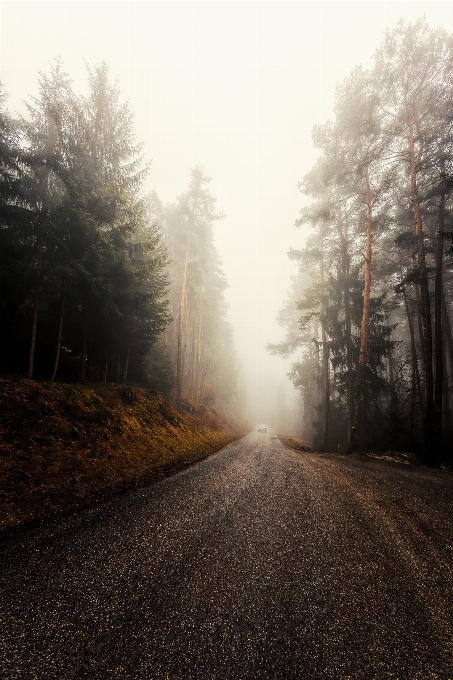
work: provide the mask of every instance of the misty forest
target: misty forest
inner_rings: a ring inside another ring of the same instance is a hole
[[[302,250],[291,250],[288,256],[298,262],[298,274],[293,279],[291,292],[280,313],[279,322],[286,330],[286,340],[269,348],[271,352],[289,356],[298,352],[290,377],[302,396],[306,438],[314,438],[321,450],[364,447],[417,448],[427,464],[450,460],[452,437],[450,408],[452,389],[453,349],[451,315],[453,250],[452,245],[452,95],[453,57],[451,36],[440,30],[431,30],[423,19],[409,26],[401,22],[394,31],[389,31],[376,53],[372,71],[357,68],[336,88],[335,119],[313,129],[313,142],[321,153],[314,167],[299,184],[300,191],[311,199],[295,225],[309,224],[312,230]]]
[[[313,141],[320,154],[315,165],[298,186],[308,200],[295,225],[309,225],[311,231],[303,249],[288,252],[299,268],[278,321],[286,330],[286,340],[268,347],[272,353],[295,357],[290,377],[301,398],[300,435],[321,450],[381,448],[419,449],[426,462],[440,463],[452,448],[451,409],[453,350],[450,301],[452,296],[453,48],[451,37],[422,20],[388,31],[368,72],[357,67],[335,92],[335,118],[314,128]],[[166,206],[155,192],[143,196],[141,190],[147,167],[133,133],[133,117],[105,63],[87,71],[89,95],[77,95],[60,61],[39,78],[39,96],[28,101],[28,116],[13,120],[3,104],[1,115],[1,371],[49,380],[129,382],[147,385],[173,398],[180,412],[184,400],[227,408],[242,408],[237,394],[238,366],[223,293],[227,284],[214,242],[213,223],[221,219],[203,167],[193,168],[186,191]]]
[[[399,3],[321,2],[156,2],[2,3],[4,54],[0,87],[0,617],[0,676],[7,678],[103,678],[166,680],[326,680],[453,677],[453,33],[418,15],[418,3]],[[30,73],[36,88],[19,105],[14,80],[29,84]],[[356,60],[378,33],[373,57],[360,66]],[[48,63],[45,41],[66,51]],[[396,19],[383,33],[382,5]],[[92,58],[80,63],[81,44]]]
[[[187,190],[173,204],[164,206],[155,193],[142,197],[139,190],[147,170],[134,137],[132,113],[121,101],[117,83],[113,81],[105,64],[88,71],[89,95],[83,98],[75,93],[61,63],[56,62],[48,76],[41,75],[38,98],[28,102],[29,119],[13,120],[3,108],[1,116],[1,198],[1,293],[1,370],[49,380],[136,382],[153,388],[169,396],[174,388],[178,411],[185,396],[197,402],[228,404],[236,390],[236,360],[223,297],[226,284],[213,241],[212,223],[220,218],[208,186],[210,180],[199,166],[193,169]]]
[[[421,20],[411,25],[401,23],[386,35],[368,72],[357,67],[335,92],[335,118],[313,129],[313,141],[320,154],[315,165],[298,186],[308,201],[295,225],[310,225],[311,231],[304,247],[288,254],[299,266],[289,295],[278,320],[286,330],[286,340],[268,347],[272,353],[295,357],[290,377],[301,396],[301,436],[320,450],[386,448],[422,450],[425,462],[440,463],[452,448],[451,405],[453,354],[450,301],[452,297],[453,83],[453,45],[450,36]],[[142,196],[141,189],[147,168],[133,133],[133,115],[105,64],[87,70],[89,93],[84,97],[75,93],[63,65],[58,60],[47,75],[40,75],[39,96],[27,102],[28,116],[13,120],[3,105],[1,113],[1,371],[45,379],[139,383],[171,395],[180,411],[183,399],[240,410],[241,400],[237,392],[238,365],[223,294],[227,285],[213,238],[213,223],[221,219],[203,167],[193,168],[187,190],[172,203],[164,206],[155,192]]]

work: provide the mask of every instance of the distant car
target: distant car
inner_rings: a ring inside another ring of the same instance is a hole
[[[258,424],[257,431],[263,433],[267,432],[267,427],[263,424],[259,425]]]

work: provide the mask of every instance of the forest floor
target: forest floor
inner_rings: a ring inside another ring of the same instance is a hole
[[[161,394],[149,390],[111,386],[103,383],[85,386],[43,382],[14,378],[2,378],[0,382],[0,536],[6,536],[19,527],[36,525],[89,506],[110,496],[148,484],[187,466],[243,435],[243,431],[237,433],[212,410],[202,406],[195,407],[189,404],[186,414],[180,416]]]
[[[340,453],[353,458],[362,457],[385,461],[414,465],[421,465],[421,458],[417,455],[411,452],[407,452],[392,450],[381,451],[373,450],[348,452],[350,451],[337,450],[330,453]],[[287,447],[297,451],[308,452],[314,452],[307,441],[295,438],[290,438],[284,435],[277,434],[278,439]],[[443,464],[441,467],[446,468]]]

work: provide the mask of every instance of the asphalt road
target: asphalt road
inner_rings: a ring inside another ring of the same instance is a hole
[[[15,537],[1,553],[1,621],[0,666],[2,678],[57,679],[246,679],[453,678],[453,476],[447,472],[335,455],[299,453],[285,448],[268,434],[253,433],[193,467],[149,487],[47,527]]]

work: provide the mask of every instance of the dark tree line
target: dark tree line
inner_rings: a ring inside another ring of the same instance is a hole
[[[226,284],[213,240],[213,222],[221,217],[215,211],[215,201],[207,188],[208,179],[198,167],[193,171],[189,189],[165,208],[155,194],[141,199],[142,182],[148,171],[133,133],[133,117],[127,104],[121,102],[118,84],[111,81],[106,64],[88,70],[88,94],[84,97],[74,92],[70,79],[57,60],[49,75],[40,75],[38,97],[28,102],[26,117],[15,120],[6,112],[2,91],[0,115],[0,372],[50,379],[89,380],[123,383],[130,380],[148,384],[175,398],[179,410],[183,400],[225,405],[236,392],[237,364],[223,294]]]
[[[369,447],[418,448],[425,463],[434,464],[451,459],[452,435],[450,414],[453,371],[452,312],[453,264],[452,260],[453,88],[453,38],[441,29],[431,30],[423,18],[411,25],[400,22],[394,30],[387,32],[369,72],[358,68],[337,88],[334,120],[314,129],[313,140],[320,153],[317,163],[299,186],[310,201],[295,224],[310,224],[312,231],[303,249],[289,253],[300,264],[292,292],[278,320],[287,328],[287,340],[269,350],[286,355],[299,351],[290,376],[303,395],[306,427],[321,449],[347,447],[351,449]]]
[[[48,76],[40,75],[38,97],[27,104],[28,116],[14,121],[3,108],[1,112],[0,259],[1,322],[0,355],[2,372],[14,372],[56,380],[56,376],[69,378],[125,381],[129,375],[142,376],[147,353],[169,321],[165,267],[167,258],[157,230],[147,224],[139,192],[145,172],[133,132],[132,117],[127,105],[121,103],[117,84],[110,80],[106,64],[88,71],[89,91],[85,98],[77,95],[58,61]]]

